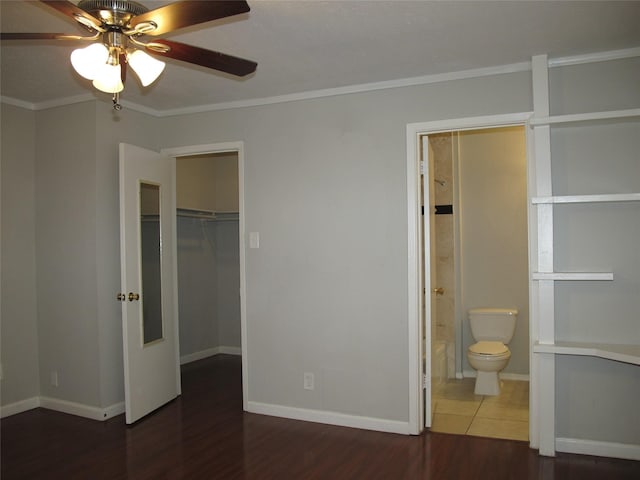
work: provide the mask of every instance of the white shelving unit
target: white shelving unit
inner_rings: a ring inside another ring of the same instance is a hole
[[[568,281],[613,281],[613,273],[601,272],[532,272],[532,280],[545,280]]]
[[[532,278],[537,283],[532,289],[532,309],[537,327],[537,339],[532,345],[533,356],[531,381],[534,392],[539,392],[536,404],[538,424],[532,428],[532,446],[538,446],[541,455],[554,456],[556,451],[555,384],[556,367],[555,360],[557,355],[591,356],[640,366],[640,345],[630,345],[560,341],[555,339],[555,307],[554,298],[556,281],[614,281],[614,272],[554,272],[553,252],[554,248],[554,206],[562,204],[587,204],[611,202],[640,202],[640,193],[628,193],[555,196],[552,191],[551,170],[552,159],[550,126],[576,124],[585,122],[616,123],[640,118],[640,109],[635,109],[549,116],[549,103],[548,61],[545,54],[532,59],[534,102],[534,114],[528,124],[533,130],[533,146],[535,153],[533,164],[535,175],[535,195],[531,200],[533,206],[532,219],[537,225],[537,233]]]
[[[569,342],[556,341],[554,344],[546,344],[536,343],[534,346],[534,353],[547,353],[559,355],[566,355],[589,356],[597,357],[636,365],[640,365],[640,345],[603,344],[599,343]]]
[[[625,202],[634,201],[640,201],[640,193],[629,193],[627,194],[602,194],[582,195],[560,196],[554,196],[536,197],[532,198],[532,204],[560,204],[583,203]]]
[[[598,121],[599,122],[609,120],[617,120],[615,121],[640,117],[640,109],[628,109],[626,110],[606,111],[575,114],[562,115],[539,117],[532,118],[529,122],[529,125],[533,126],[569,124]]]

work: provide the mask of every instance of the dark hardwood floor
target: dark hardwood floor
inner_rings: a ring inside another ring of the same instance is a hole
[[[30,479],[386,479],[541,479],[550,480],[581,479],[640,479],[640,462],[562,454],[553,459],[540,457],[523,442],[429,433],[419,436],[388,434],[242,413],[241,366],[239,357],[219,355],[183,367],[183,396],[131,427],[125,425],[123,415],[102,423],[38,408],[1,421],[1,480]]]

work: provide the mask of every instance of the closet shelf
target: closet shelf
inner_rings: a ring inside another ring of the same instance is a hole
[[[573,114],[557,115],[545,117],[532,118],[528,121],[530,126],[538,126],[556,124],[565,124],[578,123],[590,121],[615,120],[620,119],[620,120],[629,119],[636,117],[640,118],[640,108],[635,109],[608,111],[585,113]]]
[[[640,345],[607,344],[601,343],[569,342],[557,341],[553,344],[544,344],[536,342],[533,348],[534,353],[549,353],[563,355],[592,356],[636,365],[640,365]]]
[[[580,203],[591,203],[614,202],[623,202],[640,201],[640,193],[628,193],[624,194],[602,194],[580,195],[547,196],[545,196],[532,198],[532,204],[557,204]]]
[[[613,273],[609,272],[532,272],[532,280],[549,280],[572,281],[576,280],[579,281],[613,281]]]
[[[179,217],[195,218],[199,219],[215,221],[227,221],[238,220],[239,216],[239,212],[227,211],[216,211],[185,208],[176,208],[176,215]]]

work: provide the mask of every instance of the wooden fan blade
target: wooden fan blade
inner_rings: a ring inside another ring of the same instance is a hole
[[[256,62],[193,46],[163,39],[154,42],[152,43],[165,45],[170,48],[167,52],[160,52],[148,47],[146,49],[148,53],[159,56],[167,57],[213,69],[239,76],[245,76],[255,71],[257,66]]]
[[[207,1],[197,0],[195,1],[179,1],[150,11],[136,16],[131,20],[129,27],[133,29],[139,24],[145,22],[152,22],[157,25],[157,29],[144,34],[154,36],[164,34],[174,30],[193,25],[238,14],[247,12],[251,9],[245,0],[228,0],[224,1],[210,0]]]
[[[86,22],[78,21],[81,25],[91,31],[96,30],[101,26],[102,22],[83,10],[79,8],[74,4],[68,1],[62,0],[38,0],[42,3],[68,16],[77,22],[79,17],[82,17]],[[96,25],[95,29],[90,28],[89,24]]]
[[[59,33],[0,33],[0,40],[92,40],[96,37],[85,37],[76,35]]]

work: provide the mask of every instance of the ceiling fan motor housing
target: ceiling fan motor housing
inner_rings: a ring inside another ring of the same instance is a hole
[[[127,26],[133,17],[134,17],[150,10],[140,3],[124,0],[81,0],[78,4],[78,8],[84,10],[103,22],[103,24],[109,27],[117,27],[122,28]]]

